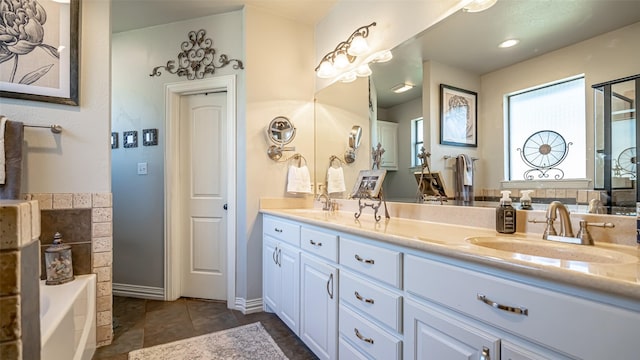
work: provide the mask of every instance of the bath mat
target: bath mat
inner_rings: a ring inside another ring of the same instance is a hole
[[[260,322],[186,339],[129,352],[129,360],[189,360],[198,359],[202,360],[217,359],[247,359],[284,360],[288,359],[266,331]]]

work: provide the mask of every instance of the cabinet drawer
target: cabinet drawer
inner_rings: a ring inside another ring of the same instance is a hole
[[[333,262],[337,262],[337,252],[338,236],[334,234],[329,233],[308,228],[302,227],[301,230],[301,248],[309,253],[311,253],[325,258]]]
[[[300,246],[300,225],[269,216],[265,216],[263,219],[263,234],[271,236],[275,238],[289,243],[296,246]]]
[[[400,252],[387,249],[357,241],[341,237],[340,242],[340,264],[344,265],[361,273],[398,288],[402,288],[401,277],[402,256]]]
[[[340,284],[340,298],[343,303],[348,303],[354,308],[359,310],[363,313],[374,318],[397,332],[402,332],[402,296],[392,292],[345,271],[341,273]]]
[[[616,349],[616,358],[636,358],[640,350],[640,345],[637,340],[637,332],[640,321],[640,313],[625,309],[524,284],[494,276],[415,256],[407,255],[405,259],[405,285],[408,292],[433,301],[532,341],[580,358],[607,358],[611,356],[610,350]],[[527,310],[527,315],[517,313]],[[502,311],[501,304],[508,308]]]
[[[339,344],[338,349],[339,353],[338,358],[341,360],[369,360],[370,358],[360,351],[355,347],[349,343],[341,336],[339,339]]]
[[[344,306],[340,306],[339,317],[339,322],[340,336],[368,355],[377,359],[384,359],[392,360],[401,358],[402,344],[401,340],[391,335]]]

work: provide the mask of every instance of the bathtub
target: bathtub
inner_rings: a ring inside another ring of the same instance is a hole
[[[96,348],[96,312],[95,308],[96,290],[96,274],[90,275],[79,275],[71,282],[59,285],[45,285],[44,279],[40,283],[40,314],[41,336],[41,360],[91,360]]]

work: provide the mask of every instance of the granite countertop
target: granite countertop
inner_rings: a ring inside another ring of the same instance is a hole
[[[329,212],[316,209],[261,209],[262,213],[281,217],[409,248],[489,266],[499,269],[597,291],[630,299],[635,302],[640,300],[640,247],[595,242],[595,246],[568,244],[543,240],[539,234],[528,234],[518,233],[511,235],[501,234],[486,228],[472,227],[401,218],[383,219],[376,223],[371,213],[363,213],[359,220],[355,220],[353,211],[341,211]],[[490,240],[496,236],[500,237],[500,242],[509,244],[518,243],[523,247],[530,243],[534,249],[545,249],[549,245],[554,245],[551,250],[561,252],[563,259],[531,255],[500,250],[473,244],[472,237],[478,237]]]

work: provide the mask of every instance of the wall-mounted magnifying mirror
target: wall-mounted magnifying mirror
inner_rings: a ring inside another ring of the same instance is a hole
[[[354,150],[358,148],[360,145],[362,134],[362,127],[357,125],[352,127],[349,137],[349,147],[354,149]]]
[[[360,146],[362,135],[362,127],[358,125],[354,125],[351,130],[349,134],[349,148],[345,151],[344,158],[345,162],[349,164],[353,163],[356,158],[356,149]]]
[[[277,145],[271,145],[268,149],[268,156],[273,160],[279,160],[282,156],[282,151],[295,151],[294,147],[285,148],[284,145],[291,143],[295,139],[296,129],[292,123],[288,118],[282,116],[278,116],[271,121],[267,129],[267,135],[270,141],[271,141]]]

